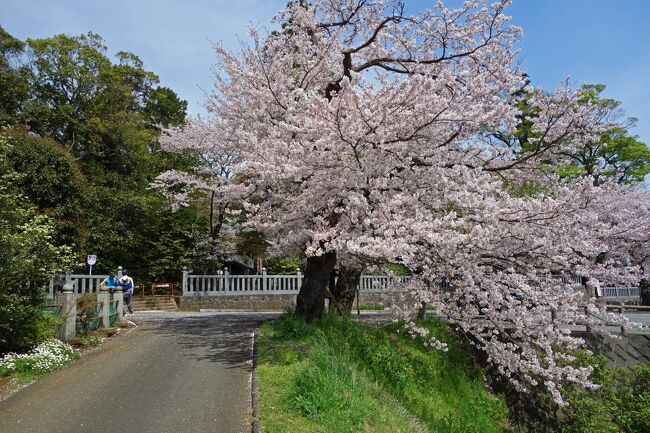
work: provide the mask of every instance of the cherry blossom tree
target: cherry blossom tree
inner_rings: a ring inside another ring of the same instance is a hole
[[[473,339],[500,371],[518,386],[543,384],[561,402],[558,386],[563,380],[590,386],[588,369],[570,367],[568,350],[583,344],[562,326],[569,324],[597,325],[603,320],[627,326],[626,318],[607,313],[566,278],[571,274],[587,278],[595,284],[606,281],[634,281],[639,271],[623,265],[635,238],[649,229],[647,193],[607,183],[595,186],[591,179],[561,179],[545,168],[604,131],[601,107],[581,100],[580,93],[567,84],[550,94],[539,89],[530,90],[529,103],[537,108],[525,146],[496,137],[515,130],[521,113],[513,96],[524,83],[513,46],[520,32],[503,12],[509,2],[468,1],[460,9],[448,10],[441,3],[414,16],[398,1],[354,0],[320,0],[291,4],[274,19],[282,29],[266,34],[251,28],[252,42],[235,55],[217,44],[218,72],[208,107],[218,121],[221,143],[242,153],[237,169],[251,198],[247,203],[251,225],[277,238],[285,250],[306,251],[308,258],[304,281],[297,299],[297,312],[309,321],[322,315],[326,285],[339,257],[350,263],[400,263],[418,272],[408,285],[409,303],[392,307],[394,313],[408,322],[413,332],[424,332],[410,321],[414,310],[426,302]],[[442,280],[450,281],[454,290],[440,290]]]
[[[238,185],[235,181],[235,169],[241,161],[240,150],[228,140],[223,140],[220,123],[216,118],[208,120],[197,117],[189,119],[185,125],[164,130],[160,140],[162,149],[169,152],[192,155],[199,162],[186,170],[179,169],[171,170],[161,173],[152,184],[152,188],[159,189],[169,199],[173,209],[187,206],[194,201],[199,200],[207,204],[209,229],[207,255],[210,262],[222,258],[234,249],[234,239],[237,234],[236,225],[238,211],[233,209],[233,205],[245,191],[245,187]]]

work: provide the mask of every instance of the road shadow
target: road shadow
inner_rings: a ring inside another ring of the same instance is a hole
[[[225,364],[227,368],[240,368],[251,364],[251,333],[265,323],[271,321],[278,316],[264,315],[258,315],[252,314],[221,314],[194,316],[172,317],[150,320],[143,323],[143,330],[171,339],[183,356],[187,356],[200,361],[210,361]]]

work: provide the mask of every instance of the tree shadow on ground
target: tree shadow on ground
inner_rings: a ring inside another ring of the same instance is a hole
[[[147,321],[143,326],[150,332],[172,339],[174,344],[178,346],[182,355],[201,361],[208,361],[226,364],[227,368],[240,368],[246,366],[251,367],[251,343],[252,333],[262,325],[274,319],[277,315],[264,314],[259,316],[252,312],[250,315],[228,314],[173,317],[152,321]]]

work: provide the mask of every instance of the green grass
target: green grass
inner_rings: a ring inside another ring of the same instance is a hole
[[[269,433],[433,432],[448,433],[508,432],[507,409],[503,401],[486,390],[480,370],[472,364],[469,350],[456,342],[448,328],[440,321],[428,320],[422,324],[441,340],[449,343],[449,350],[445,352],[425,348],[422,342],[400,333],[398,325],[374,326],[328,316],[313,324],[307,324],[291,314],[286,314],[260,329],[258,340],[258,374],[262,432]]]

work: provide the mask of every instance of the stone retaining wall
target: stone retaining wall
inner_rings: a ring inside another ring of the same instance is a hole
[[[252,311],[283,311],[295,308],[296,294],[274,294],[272,295],[246,295],[224,296],[183,296],[179,298],[178,306],[181,311],[197,311],[201,309],[239,310]]]
[[[201,309],[237,310],[254,311],[283,311],[294,308],[297,294],[273,294],[271,295],[243,295],[221,296],[182,296],[178,298],[178,306],[181,311],[197,311]],[[392,293],[362,292],[360,295],[359,304],[364,306],[379,307],[386,305],[390,305],[393,300],[397,298],[396,294]],[[356,299],[354,306],[356,309]]]
[[[600,333],[588,332],[572,332],[572,334],[583,338],[586,342],[589,349],[595,353],[602,355],[606,358],[610,367],[628,367],[639,364],[650,362],[650,334],[631,333],[621,338],[614,338]]]

